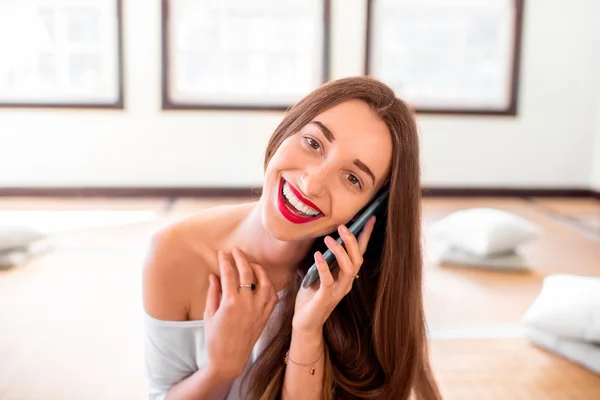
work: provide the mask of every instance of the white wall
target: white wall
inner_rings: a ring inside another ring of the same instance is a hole
[[[600,103],[599,105],[597,115],[597,120],[595,132],[594,142],[593,159],[593,163],[591,175],[591,186],[594,191],[600,192]]]
[[[262,177],[262,156],[267,139],[282,117],[280,112],[164,112],[160,110],[160,3],[143,0],[124,0],[125,111],[104,111],[0,109],[0,186],[237,186],[260,185]],[[594,135],[600,135],[600,125],[596,125],[597,107],[600,102],[600,24],[595,20],[600,13],[600,0],[528,0],[526,4],[523,39],[519,115],[515,117],[419,116],[422,138],[423,184],[432,186],[588,187],[594,168]],[[362,74],[364,50],[366,0],[333,0],[332,78]]]

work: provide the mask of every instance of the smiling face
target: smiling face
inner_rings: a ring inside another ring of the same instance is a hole
[[[349,100],[326,110],[297,132],[284,140],[271,159],[266,170],[263,191],[263,204],[262,215],[264,227],[278,240],[294,240],[315,238],[335,231],[340,224],[347,224],[372,198],[383,185],[390,172],[392,152],[392,138],[387,126],[366,103],[358,100]]]

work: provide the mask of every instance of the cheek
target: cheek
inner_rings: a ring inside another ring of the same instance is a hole
[[[279,177],[282,171],[293,169],[293,165],[290,162],[290,158],[291,158],[289,146],[285,146],[282,144],[275,153],[269,162],[265,171],[265,179],[264,186],[269,190],[274,189],[279,183]]]
[[[350,204],[340,204],[333,207],[333,212],[329,221],[329,224],[332,228],[332,230],[337,230],[338,225],[344,224],[348,226],[352,223],[351,219],[352,220],[359,210],[358,206]]]
[[[280,146],[273,156],[269,164],[268,170],[269,169],[274,171],[288,168],[292,168],[303,161],[303,153],[298,147],[296,143],[290,141],[286,141]]]

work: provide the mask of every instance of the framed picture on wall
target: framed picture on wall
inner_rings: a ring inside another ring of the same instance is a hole
[[[0,0],[0,106],[19,107],[70,107],[123,108],[121,29],[121,0]]]
[[[252,1],[236,0],[162,0],[163,24],[163,37],[162,50],[163,62],[162,87],[163,109],[268,109],[281,110],[286,109],[328,79],[328,57],[330,0],[256,0]]]
[[[385,82],[395,89],[398,95],[412,105],[418,113],[434,113],[516,115],[517,106],[520,46],[523,14],[523,0],[368,0],[368,15],[366,73]]]

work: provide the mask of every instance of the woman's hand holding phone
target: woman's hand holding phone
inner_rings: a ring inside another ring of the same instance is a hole
[[[327,263],[320,252],[316,252],[314,257],[318,270],[320,283],[316,283],[308,288],[301,287],[297,295],[293,320],[293,327],[295,331],[311,333],[321,331],[322,327],[337,304],[349,293],[358,274],[363,261],[363,257],[375,223],[375,216],[368,220],[357,239],[343,224],[337,229],[344,243],[346,249],[328,235],[325,239],[325,243],[335,256],[339,267],[337,277],[334,278]]]

